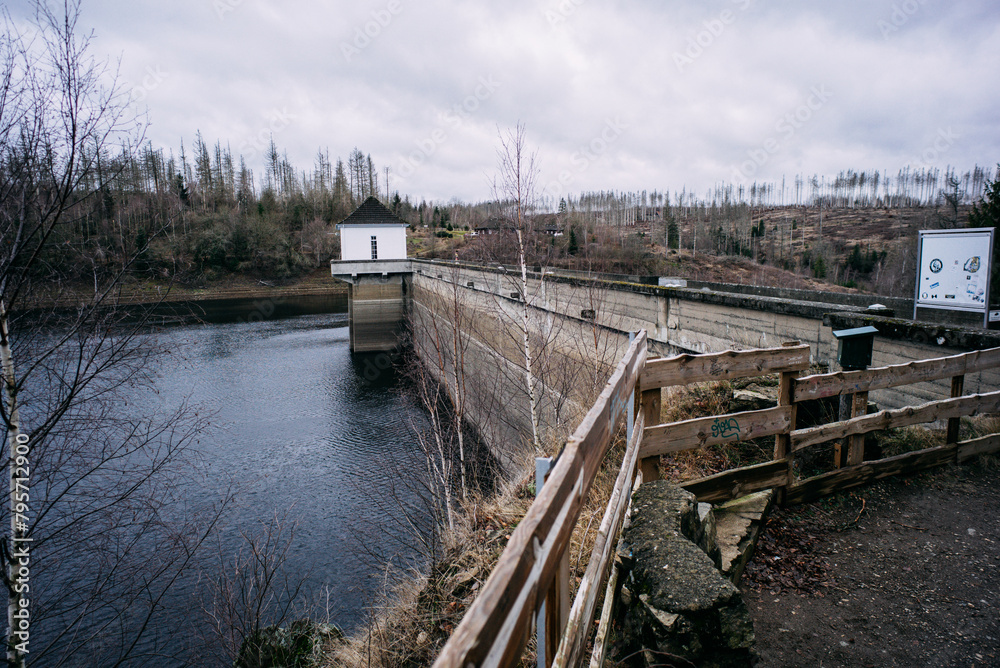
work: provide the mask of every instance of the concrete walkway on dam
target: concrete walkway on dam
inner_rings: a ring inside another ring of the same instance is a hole
[[[813,364],[836,371],[838,343],[833,331],[871,325],[877,327],[871,366],[885,366],[1000,346],[1000,332],[974,326],[912,320],[913,300],[868,295],[724,284],[635,276],[598,275],[594,277],[564,270],[549,269],[529,272],[529,303],[536,312],[554,314],[578,324],[594,324],[626,336],[629,331],[647,330],[652,353],[663,355],[778,346],[790,340],[810,344]],[[511,299],[508,287],[512,280],[505,269],[437,261],[409,260],[414,282],[457,284],[463,293],[493,293],[499,301]],[[950,385],[944,381],[904,392],[882,391],[876,401],[887,408],[910,405],[948,396]],[[993,373],[966,378],[967,393],[1000,388],[1000,375]],[[880,304],[885,309],[871,309],[872,304]],[[963,319],[954,313],[946,317]],[[921,310],[919,316],[933,315]],[[666,285],[651,284],[655,280]]]

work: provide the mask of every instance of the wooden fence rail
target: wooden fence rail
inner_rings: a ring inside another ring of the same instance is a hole
[[[629,398],[646,363],[647,349],[646,333],[642,330],[635,338],[596,402],[566,444],[539,495],[515,530],[491,575],[434,664],[438,668],[466,668],[470,666],[509,666],[517,661],[528,638],[531,617],[552,585],[557,566],[568,546],[571,534],[590,488],[610,445],[615,427],[627,409]],[[550,610],[549,614],[558,615],[560,611]]]
[[[1000,391],[963,396],[964,375],[1000,367],[1000,348],[867,370],[800,376],[810,365],[810,347],[791,343],[778,348],[678,356],[647,361],[647,334],[639,331],[600,396],[562,450],[544,486],[513,534],[491,575],[434,664],[436,668],[460,668],[515,665],[529,637],[531,619],[546,600],[547,638],[561,638],[556,652],[550,642],[544,664],[561,667],[580,666],[603,584],[609,577],[613,549],[626,514],[634,481],[658,478],[657,462],[662,454],[775,435],[773,460],[732,470],[682,484],[701,501],[723,501],[763,489],[776,488],[784,503],[799,503],[888,476],[907,473],[1000,450],[1000,433],[958,443],[958,420],[964,416],[1000,412]],[[570,610],[562,609],[554,588],[569,586],[556,581],[578,516],[610,445],[615,428],[629,406],[630,396],[639,396],[636,421],[585,572]],[[661,387],[779,374],[779,404],[774,408],[660,424]],[[868,432],[941,420],[949,421],[945,445],[873,461],[863,461],[864,437]],[[866,415],[868,391],[951,378],[951,398]],[[851,417],[828,424],[796,429],[799,402],[851,394]],[[800,481],[795,474],[794,460],[804,449],[845,439],[848,446],[836,461],[838,468]],[[591,665],[601,665],[607,630],[602,624]],[[610,575],[609,596],[618,573]],[[605,599],[604,612],[609,615],[611,601]]]

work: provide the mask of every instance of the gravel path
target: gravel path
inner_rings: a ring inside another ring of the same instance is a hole
[[[909,478],[887,480],[815,503],[774,512],[743,582],[744,595],[754,620],[761,668],[788,666],[1000,666],[1000,467],[994,461],[955,466]]]

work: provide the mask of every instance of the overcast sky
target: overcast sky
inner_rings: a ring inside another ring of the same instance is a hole
[[[496,171],[497,130],[524,123],[529,147],[537,150],[540,186],[553,196],[585,190],[693,190],[701,195],[718,182],[780,181],[797,173],[831,175],[848,168],[896,171],[904,166],[994,166],[1000,159],[1000,3],[995,0],[846,0],[826,3],[797,0],[509,0],[495,3],[447,0],[365,0],[352,2],[307,0],[83,0],[82,24],[95,31],[94,53],[121,58],[121,76],[148,111],[152,144],[177,150],[183,138],[188,147],[198,129],[210,145],[218,139],[244,155],[259,176],[263,151],[271,134],[299,170],[311,170],[318,148],[345,159],[355,145],[390,172],[391,187],[418,199],[479,201],[490,198],[489,177]],[[7,6],[16,16],[28,4],[21,0]]]

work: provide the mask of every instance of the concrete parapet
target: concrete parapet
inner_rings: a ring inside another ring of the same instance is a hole
[[[774,501],[774,490],[765,490],[718,505],[713,510],[721,555],[721,572],[737,586],[740,582],[744,569],[754,553],[757,541],[763,530]]]
[[[395,259],[391,260],[365,260],[331,261],[331,273],[334,278],[350,282],[358,276],[371,275],[408,274],[412,272],[412,264],[410,259]]]

